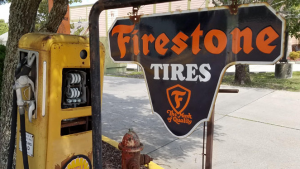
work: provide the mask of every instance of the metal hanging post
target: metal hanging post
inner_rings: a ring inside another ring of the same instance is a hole
[[[89,19],[89,29],[90,35],[89,33],[90,53],[90,67],[91,89],[91,98],[92,120],[92,133],[93,155],[93,169],[102,169],[102,143],[101,110],[101,86],[100,76],[101,74],[100,69],[100,65],[99,34],[99,17],[102,11],[109,9],[112,9],[126,7],[146,5],[150,4],[168,2],[175,1],[179,0],[98,0],[93,6],[90,12]]]
[[[204,169],[204,163],[205,157],[205,153],[204,148],[205,150],[205,139],[206,135],[205,131],[206,129],[206,124],[204,121],[203,126],[203,145],[202,149],[203,147],[202,152],[202,169]]]
[[[212,169],[212,162],[213,146],[213,139],[214,123],[214,117],[215,111],[215,107],[214,105],[210,120],[207,123],[207,132],[206,149],[206,156],[205,169]]]
[[[207,131],[206,148],[206,152],[205,156],[206,158],[205,165],[205,169],[212,169],[212,162],[213,146],[213,142],[214,124],[214,118],[215,110],[215,106],[214,104],[210,120],[207,123]],[[240,91],[237,89],[219,89],[219,93],[237,93]],[[205,131],[205,128],[204,129]]]

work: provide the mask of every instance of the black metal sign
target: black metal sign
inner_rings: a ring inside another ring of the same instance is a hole
[[[109,40],[111,56],[114,61],[121,62],[134,62],[139,64],[143,67],[150,97],[152,105],[153,111],[159,115],[171,133],[178,137],[183,137],[188,135],[202,122],[209,120],[223,74],[229,66],[236,64],[273,64],[279,60],[283,55],[283,45],[285,22],[271,7],[265,4],[240,5],[237,15],[232,15],[227,7],[214,8],[211,10],[194,10],[146,16],[141,17],[140,22],[134,25],[130,19],[124,18],[117,19],[109,32]]]

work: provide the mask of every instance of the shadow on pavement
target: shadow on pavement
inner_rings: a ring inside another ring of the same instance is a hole
[[[127,132],[129,128],[133,128],[138,135],[141,141],[144,145],[144,150],[141,152],[148,154],[156,159],[158,158],[162,161],[175,158],[179,161],[183,161],[190,156],[192,151],[194,153],[196,148],[197,155],[202,155],[203,137],[203,124],[200,124],[194,132],[189,136],[185,138],[179,139],[170,134],[159,117],[152,112],[148,98],[148,96],[138,97],[133,97],[129,94],[124,97],[124,92],[120,98],[117,94],[108,94],[104,91],[102,103],[102,130],[104,135],[119,142],[122,140],[123,135]],[[218,125],[215,125],[214,134],[214,141],[223,141],[217,137],[225,135],[226,134],[221,133],[222,127]],[[125,79],[114,83],[109,83],[110,87],[116,88],[120,85],[128,85],[132,83],[129,83]],[[129,93],[128,91],[123,91]]]

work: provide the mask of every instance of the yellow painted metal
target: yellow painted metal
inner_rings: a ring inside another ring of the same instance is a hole
[[[61,121],[64,119],[87,116],[91,116],[91,106],[77,108],[61,109],[62,79],[62,72],[63,68],[90,68],[89,39],[84,37],[70,35],[33,33],[24,35],[19,42],[19,48],[22,49],[35,51],[39,52],[38,67],[38,90],[37,111],[37,119],[33,119],[31,124],[28,120],[28,115],[26,111],[26,131],[29,133],[34,135],[34,150],[33,157],[28,156],[29,164],[30,168],[35,169],[59,169],[74,155],[78,155],[79,154],[88,156],[92,162],[92,132],[88,131],[64,136],[61,136]],[[42,118],[42,114],[43,64],[45,60],[47,67],[47,73],[46,78],[47,82],[46,95],[46,115]],[[17,154],[17,160],[16,169],[23,169],[22,153],[19,149],[20,134],[18,132],[17,137],[17,146],[16,150]],[[102,73],[101,76],[101,80],[103,83],[104,62],[105,54],[104,47],[101,43],[100,48],[101,63],[100,68]],[[81,59],[79,54],[81,50],[86,50],[88,55],[86,59]],[[18,120],[18,127],[17,131],[19,131],[19,117]]]

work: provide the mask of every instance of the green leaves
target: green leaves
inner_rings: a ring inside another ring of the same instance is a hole
[[[40,30],[46,22],[49,16],[48,7],[48,1],[46,0],[42,0],[39,6],[37,13],[35,28],[36,31]],[[81,4],[82,0],[69,0],[69,4],[80,2]]]
[[[80,2],[81,4],[82,0],[69,0],[69,4]]]
[[[4,19],[0,19],[0,35],[4,34],[4,33],[8,32],[8,24],[4,22],[6,21],[2,20]]]
[[[82,27],[78,29],[74,32],[74,35],[81,35],[82,30],[83,32],[84,27]]]
[[[300,56],[300,52],[294,52],[294,51],[290,53],[289,56],[291,60],[295,60],[299,58]]]
[[[48,8],[48,1],[46,0],[42,0],[40,4],[39,3],[39,7],[37,13],[35,26],[35,30],[38,31],[46,22],[49,15]]]

